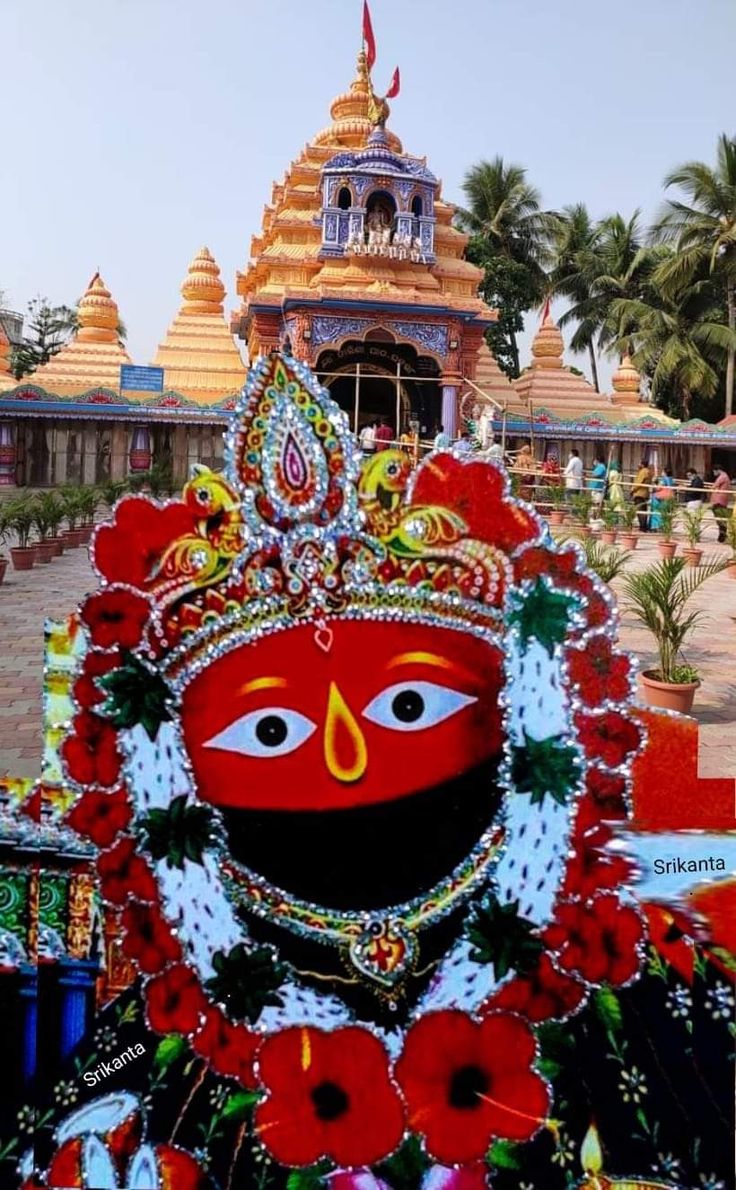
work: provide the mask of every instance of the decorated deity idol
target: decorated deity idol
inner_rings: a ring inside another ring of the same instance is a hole
[[[198,469],[177,500],[125,496],[94,538],[92,554],[101,585],[80,608],[88,645],[75,684],[77,711],[62,750],[66,778],[78,795],[67,823],[95,844],[102,897],[119,917],[120,945],[139,973],[136,982],[97,1022],[144,1053],[66,1113],[57,1108],[45,1146],[22,1167],[27,1186],[173,1187],[412,1190],[573,1186],[594,1167],[580,1163],[580,1143],[596,1119],[621,1185],[706,1186],[695,1177],[720,1167],[719,1070],[702,1061],[694,1088],[683,1055],[661,1050],[651,1022],[680,1029],[665,1003],[693,1004],[695,963],[704,1001],[730,1003],[727,964],[694,947],[709,938],[703,918],[641,904],[625,834],[637,771],[650,790],[667,784],[646,739],[653,728],[633,706],[633,661],[616,646],[614,600],[571,543],[555,544],[534,509],[513,497],[502,466],[441,450],[420,462],[392,449],[362,460],[343,413],[300,362],[275,353],[254,365],[234,416],[224,474]],[[91,1041],[76,1069],[100,1073]]]

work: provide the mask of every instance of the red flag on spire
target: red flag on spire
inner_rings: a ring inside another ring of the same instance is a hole
[[[393,73],[390,85],[385,97],[387,99],[395,98],[400,93],[400,72],[398,66]]]
[[[368,70],[370,71],[375,63],[376,55],[376,47],[369,8],[366,0],[364,0],[363,13],[363,39],[366,49],[366,57]]]
[[[541,324],[544,325],[550,315],[551,296],[547,296],[543,309],[542,313]]]

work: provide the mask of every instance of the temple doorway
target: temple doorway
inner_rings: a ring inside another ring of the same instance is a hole
[[[316,370],[320,380],[330,391],[333,398],[349,417],[351,427],[357,434],[367,424],[384,417],[397,440],[405,432],[416,432],[422,438],[432,434],[441,417],[441,389],[439,364],[433,358],[419,355],[413,346],[396,342],[381,330],[369,333],[365,340],[350,340],[337,349],[327,349],[320,354]]]

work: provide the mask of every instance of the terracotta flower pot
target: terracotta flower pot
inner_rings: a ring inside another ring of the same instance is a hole
[[[90,544],[92,534],[94,526],[90,524],[82,526],[77,530],[79,537],[79,544]]]
[[[617,531],[614,530],[605,529],[601,531],[600,537],[603,544],[610,545],[615,545],[617,538]]]
[[[0,557],[0,584],[3,581],[7,567],[9,561],[4,557]]]
[[[64,551],[64,540],[61,535],[48,538],[48,543],[52,545],[54,550],[53,556],[56,557],[62,556]]]
[[[657,548],[662,559],[671,559],[675,556],[678,543],[664,540],[657,543]]]
[[[29,546],[27,547],[15,547],[11,548],[10,553],[14,569],[21,571],[27,571],[33,568],[36,557],[36,551],[35,546]]]
[[[643,671],[640,675],[640,681],[646,701],[648,705],[671,710],[684,714],[688,714],[692,707],[696,690],[700,684],[700,680],[692,683],[665,683],[653,676],[654,671]]]
[[[580,537],[590,537],[592,532],[591,526],[587,524],[583,525],[576,526],[576,531]]]
[[[40,563],[50,563],[55,555],[55,548],[52,542],[46,540],[36,544],[35,548],[36,552],[36,561]]]
[[[547,518],[550,525],[560,526],[564,523],[565,513],[561,510],[556,510],[552,509],[548,514]]]
[[[696,547],[684,546],[682,551],[688,567],[699,567],[703,553],[702,549]]]
[[[78,537],[78,529],[67,529],[63,531],[62,536],[65,548],[76,548],[80,543]]]

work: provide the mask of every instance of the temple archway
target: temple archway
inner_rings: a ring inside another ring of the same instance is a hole
[[[410,429],[416,429],[422,437],[431,434],[441,415],[440,365],[430,356],[420,356],[411,344],[395,342],[388,332],[374,329],[367,334],[364,340],[348,340],[336,349],[327,349],[320,354],[316,369],[321,381],[330,391],[333,398],[349,417],[351,426],[357,433],[365,424],[384,416],[396,437]]]

